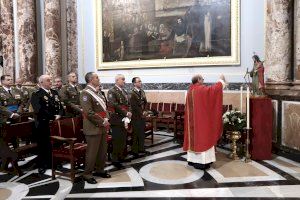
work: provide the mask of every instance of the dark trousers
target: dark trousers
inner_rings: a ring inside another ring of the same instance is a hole
[[[49,121],[38,121],[36,125],[36,133],[35,133],[37,145],[38,152],[37,163],[37,167],[40,168],[51,168],[52,153],[52,148],[50,138],[50,134]]]
[[[122,162],[124,159],[124,153],[126,146],[127,132],[124,126],[123,125],[115,126],[117,125],[113,125],[111,126],[112,132],[112,143],[113,147],[112,156],[112,162]]]
[[[87,178],[91,178],[92,177],[92,173],[95,169],[96,172],[104,172],[104,169],[107,158],[107,144],[106,139],[107,135],[105,130],[104,130],[100,133],[102,134],[94,135],[85,135],[85,136],[87,142],[86,159],[86,163],[85,170],[83,174],[83,176]]]
[[[132,120],[133,136],[132,152],[134,153],[138,153],[139,152],[144,151],[144,147],[145,133],[145,121],[144,119],[141,119],[137,120]]]

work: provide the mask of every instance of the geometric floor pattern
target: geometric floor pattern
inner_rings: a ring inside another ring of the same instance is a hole
[[[223,149],[217,148],[216,153],[217,160],[208,171],[204,171],[195,169],[187,165],[186,156],[179,144],[173,142],[172,134],[160,131],[155,133],[154,140],[154,144],[150,144],[148,140],[146,140],[147,149],[151,154],[146,157],[136,159],[125,163],[127,169],[121,170],[117,170],[108,163],[107,169],[112,176],[110,179],[97,179],[98,183],[94,185],[88,184],[82,181],[73,184],[69,181],[61,178],[51,180],[51,172],[49,169],[43,176],[37,175],[37,170],[29,168],[22,177],[18,177],[10,174],[0,173],[0,200],[9,199],[15,200],[20,199],[104,199],[117,198],[121,199],[136,198],[146,199],[151,198],[162,199],[185,198],[239,198],[249,198],[253,199],[272,198],[300,198],[300,163],[275,155],[272,160],[246,163],[241,160],[234,161],[229,159],[227,156],[229,152]],[[33,156],[18,164],[25,166],[35,157]],[[70,168],[66,164],[64,168]]]

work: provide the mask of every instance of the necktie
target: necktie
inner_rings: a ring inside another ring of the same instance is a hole
[[[9,94],[12,96],[11,90],[8,90]]]
[[[139,91],[139,95],[142,96],[142,93],[140,89]]]
[[[75,88],[76,92],[78,92],[76,85],[74,88]]]

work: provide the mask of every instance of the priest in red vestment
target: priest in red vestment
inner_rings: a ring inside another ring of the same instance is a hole
[[[209,168],[211,163],[216,161],[215,152],[215,146],[222,133],[223,126],[222,117],[223,93],[223,89],[225,86],[225,78],[222,74],[219,81],[215,84],[211,86],[202,85],[204,80],[201,75],[197,75],[192,78],[192,84],[187,92],[185,113],[184,132],[184,141],[183,150],[187,152],[187,160],[189,164],[197,169],[201,169],[204,170]]]

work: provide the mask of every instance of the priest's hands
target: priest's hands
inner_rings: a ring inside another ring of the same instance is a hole
[[[225,83],[226,81],[225,76],[222,74],[220,75],[220,79],[224,81]]]

